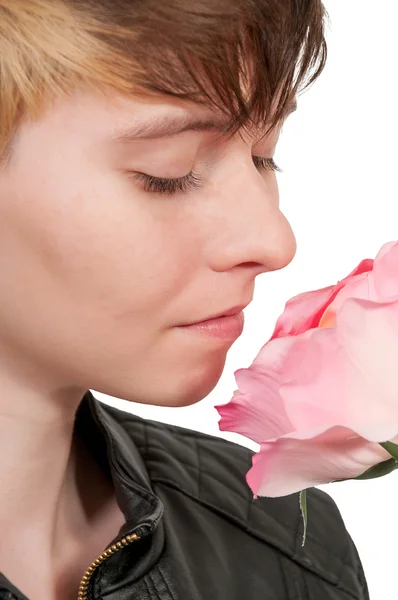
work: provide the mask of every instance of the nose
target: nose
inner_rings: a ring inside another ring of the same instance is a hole
[[[226,270],[238,265],[245,265],[256,271],[256,275],[263,272],[279,270],[287,266],[294,258],[297,248],[296,239],[289,222],[279,208],[279,191],[275,173],[268,171],[262,173],[256,168],[250,156],[250,164],[240,162],[241,167],[225,173],[226,177],[219,181],[216,192],[217,198],[214,204],[217,208],[212,220],[213,225],[210,233],[213,268],[217,270]]]

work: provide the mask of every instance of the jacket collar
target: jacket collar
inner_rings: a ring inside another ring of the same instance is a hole
[[[125,536],[134,533],[141,537],[154,533],[150,551],[143,556],[137,571],[138,575],[151,567],[156,562],[162,551],[164,540],[164,533],[161,521],[164,508],[159,498],[154,494],[148,472],[132,436],[128,434],[122,423],[131,419],[130,413],[119,410],[100,402],[88,391],[83,397],[76,413],[75,430],[80,433],[88,448],[106,471],[111,475],[118,504],[126,520],[116,537],[110,542],[109,547]],[[0,571],[0,598],[8,599],[14,597],[20,600],[28,600]],[[142,421],[140,417],[133,416],[135,420]]]
[[[115,408],[100,402],[88,391],[83,397],[76,413],[75,429],[81,432],[82,437],[90,450],[104,468],[111,475],[118,504],[125,517],[126,522],[120,530],[117,538],[135,532],[142,537],[153,532],[162,517],[164,508],[162,503],[153,491],[148,471],[133,438],[122,424],[131,418],[130,413]]]

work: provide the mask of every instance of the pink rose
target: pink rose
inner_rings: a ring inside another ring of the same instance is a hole
[[[336,285],[298,295],[287,302],[284,312],[278,319],[273,335],[261,350],[251,366],[234,372],[239,389],[229,403],[215,407],[221,416],[219,430],[237,432],[257,442],[262,448],[253,456],[252,467],[245,478],[255,496],[284,496],[313,486],[338,480],[355,478],[376,465],[392,458],[379,442],[398,442],[398,241],[383,245],[375,260],[364,259],[354,271]]]

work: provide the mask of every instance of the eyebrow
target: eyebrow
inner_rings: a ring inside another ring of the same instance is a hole
[[[179,134],[187,131],[206,132],[215,132],[226,133],[229,122],[225,117],[198,118],[188,114],[183,115],[176,115],[168,117],[162,116],[158,116],[145,123],[138,123],[123,131],[118,132],[112,139],[119,143],[126,143],[133,142],[140,139],[157,139]],[[297,110],[297,100],[293,100],[295,101],[290,105],[285,118]]]

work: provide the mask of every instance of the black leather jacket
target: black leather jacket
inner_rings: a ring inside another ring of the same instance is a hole
[[[78,598],[85,600],[369,600],[365,578],[356,548],[346,530],[336,505],[328,495],[317,489],[308,490],[307,497],[309,520],[306,544],[301,548],[302,525],[297,494],[275,499],[261,498],[254,500],[244,476],[251,466],[252,450],[220,438],[179,427],[141,418],[102,403],[89,392],[83,398],[77,413],[76,424],[95,455],[112,476],[119,505],[127,521],[108,548],[88,570],[82,582]],[[0,600],[28,600],[4,575],[0,574]]]

